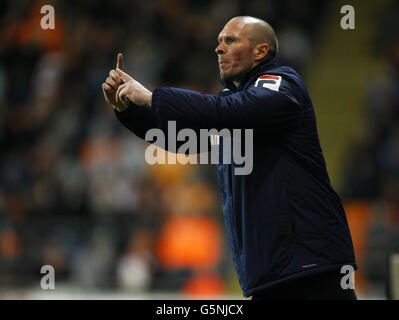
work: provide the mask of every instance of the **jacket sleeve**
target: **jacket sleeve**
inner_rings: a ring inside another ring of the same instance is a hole
[[[141,139],[145,140],[145,136],[148,130],[154,128],[158,128],[157,121],[152,108],[138,106],[132,103],[131,103],[126,111],[120,112],[114,109],[115,114],[119,121],[128,129]]]
[[[223,128],[231,129],[260,128],[267,131],[274,132],[284,132],[291,129],[300,124],[302,116],[302,105],[299,100],[299,93],[294,90],[292,85],[289,85],[286,81],[282,85],[279,92],[268,88],[251,86],[248,90],[238,92],[225,96],[217,96],[205,94],[201,94],[193,91],[169,87],[165,87],[154,90],[153,95],[152,106],[155,116],[160,124],[172,120],[176,121],[182,127],[203,128],[207,129],[214,128],[219,130]]]
[[[153,108],[138,106],[132,103],[131,103],[126,111],[120,112],[115,109],[114,111],[117,118],[123,125],[141,139],[146,140],[146,134],[152,129],[157,129],[161,130],[165,137],[164,145],[158,141],[154,141],[154,144],[168,151],[175,153],[179,153],[179,148],[188,140],[182,141],[176,141],[176,145],[170,147],[168,138],[169,132],[169,128],[168,121],[163,121],[157,118]],[[206,151],[210,151],[211,146],[209,137],[207,143],[205,140],[205,146],[201,146],[201,142],[198,138],[196,142],[197,142],[196,150],[201,152]],[[188,127],[182,127],[175,123],[177,132],[171,133],[172,135]],[[195,154],[198,152],[191,152],[190,148],[181,153],[188,155],[189,154]],[[200,130],[195,128],[189,128],[195,131],[196,137],[200,136]]]

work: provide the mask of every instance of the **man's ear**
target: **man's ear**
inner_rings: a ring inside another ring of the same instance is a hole
[[[267,55],[270,49],[270,46],[266,43],[262,43],[257,45],[256,45],[254,49],[255,51],[255,58],[254,56],[255,61],[260,61],[264,59]]]

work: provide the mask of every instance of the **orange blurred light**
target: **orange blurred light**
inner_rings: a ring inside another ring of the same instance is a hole
[[[216,222],[206,217],[179,216],[170,218],[163,227],[157,248],[157,256],[162,266],[167,269],[177,269],[186,268],[193,269],[210,268],[216,266],[219,262],[221,258],[222,248],[222,239],[220,227]]]

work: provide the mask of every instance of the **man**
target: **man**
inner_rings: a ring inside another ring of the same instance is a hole
[[[244,296],[251,296],[255,299],[357,299],[354,290],[341,287],[341,267],[347,265],[356,270],[352,240],[341,201],[330,184],[318,136],[314,110],[308,92],[300,76],[290,67],[278,66],[274,59],[278,50],[277,39],[271,26],[264,21],[251,17],[235,17],[228,22],[220,33],[216,50],[222,82],[225,88],[218,96],[201,94],[193,91],[167,87],[159,88],[151,92],[122,71],[122,56],[118,55],[117,70],[112,70],[102,87],[108,103],[114,106],[116,115],[120,122],[143,139],[147,130],[154,128],[166,130],[168,121],[176,121],[178,127],[195,129],[204,128],[250,128],[254,130],[253,171],[247,175],[234,175],[235,164],[216,164],[223,200],[223,211],[227,233],[238,277]]]

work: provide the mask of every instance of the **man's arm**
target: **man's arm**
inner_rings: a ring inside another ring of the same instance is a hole
[[[273,132],[285,132],[293,128],[299,124],[302,118],[302,109],[301,104],[296,97],[288,92],[280,92],[261,87],[253,87],[245,91],[238,92],[227,96],[218,96],[203,94],[188,90],[166,87],[154,90],[152,98],[152,107],[158,122],[165,122],[171,120],[175,120],[181,127],[208,128],[215,128],[219,130],[225,128],[231,129],[248,128],[259,128],[266,131]]]
[[[185,128],[191,128],[195,130],[215,128],[219,130],[224,128],[231,129],[259,128],[271,132],[285,132],[299,125],[302,119],[302,105],[294,85],[284,79],[279,89],[274,90],[261,86],[254,86],[247,90],[238,92],[227,96],[219,96],[203,94],[189,90],[167,87],[155,89],[152,93],[135,80],[129,81],[118,89],[117,96],[120,101],[128,100],[145,108],[153,109],[151,113],[155,118],[158,128],[165,129],[168,121],[176,121],[178,127]],[[118,71],[122,77],[122,73]]]
[[[115,114],[119,121],[128,129],[141,139],[145,140],[146,133],[151,129],[157,128],[161,130],[168,137],[168,126],[167,122],[158,121],[157,117],[155,116],[153,108],[149,107],[138,106],[130,102],[128,109],[126,111],[120,112],[115,109]],[[166,138],[165,145],[158,145],[156,140],[154,144],[167,150],[176,153],[180,146],[186,142],[184,141],[176,141],[176,150],[170,150],[168,144],[168,140]],[[199,129],[191,128],[195,131],[198,138],[200,135]],[[176,132],[178,132],[185,127],[180,127],[176,125]],[[199,152],[200,145],[200,140],[197,140],[197,151]],[[211,146],[208,138],[208,143],[206,151],[209,151]],[[190,150],[186,150],[185,154],[189,154]]]
[[[115,109],[115,114],[119,121],[127,128],[140,138],[145,140],[145,136],[148,130],[155,128],[158,128],[157,119],[153,113],[153,109],[149,107],[138,106],[132,103],[131,102],[128,106],[126,111],[121,112]]]

